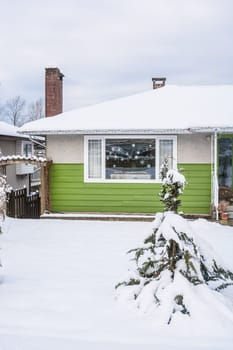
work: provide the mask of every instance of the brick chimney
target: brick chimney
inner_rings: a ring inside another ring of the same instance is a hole
[[[153,89],[157,89],[162,87],[165,86],[166,78],[164,77],[160,78],[152,78],[153,85]]]
[[[46,68],[45,71],[45,117],[49,117],[54,116],[63,112],[63,79],[64,75],[62,74],[58,68]]]

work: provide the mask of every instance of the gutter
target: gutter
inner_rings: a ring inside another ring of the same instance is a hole
[[[172,128],[154,129],[150,128],[142,129],[119,129],[115,128],[109,129],[111,128],[101,129],[40,129],[42,130],[24,129],[22,126],[18,133],[29,135],[68,135],[66,134],[73,135],[103,135],[107,134],[124,135],[141,135],[148,134],[146,135],[175,134],[179,134],[202,133],[213,133],[218,129],[218,134],[222,133],[227,134],[233,134],[233,126],[226,126],[224,127],[201,127],[179,128]]]
[[[169,135],[174,134],[189,134],[192,132],[188,129],[72,129],[62,130],[56,129],[58,130],[24,130],[20,131],[20,133],[32,135],[88,135],[103,135],[107,134],[111,135],[115,134],[116,135],[156,135],[165,134]]]
[[[213,135],[216,131],[219,134],[232,134],[233,132],[233,127],[231,126],[227,126],[223,127],[194,127],[187,129],[195,133],[213,133]]]

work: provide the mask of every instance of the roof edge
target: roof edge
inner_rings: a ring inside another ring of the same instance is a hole
[[[28,135],[76,135],[74,134],[81,135],[86,135],[90,134],[94,135],[109,134],[113,134],[130,135],[135,134],[142,135],[165,134],[179,134],[202,133],[215,133],[213,132],[222,133],[233,133],[233,126],[227,126],[225,127],[192,127],[184,129],[171,129],[173,128],[165,129],[89,129],[71,130],[73,129],[67,130],[40,130],[20,131],[21,134]]]

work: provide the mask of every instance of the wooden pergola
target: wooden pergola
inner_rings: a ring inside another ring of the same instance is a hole
[[[46,210],[50,210],[50,206],[49,183],[49,169],[52,163],[52,160],[47,160],[46,158],[42,157],[37,157],[33,156],[31,157],[27,157],[14,155],[12,156],[1,156],[0,159],[0,173],[6,174],[6,167],[10,165],[23,164],[31,164],[35,165],[40,166],[41,169],[40,174],[41,183],[40,188],[41,206],[40,211],[42,215]]]

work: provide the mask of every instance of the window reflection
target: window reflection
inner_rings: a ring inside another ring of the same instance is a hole
[[[155,179],[155,140],[151,139],[106,139],[106,179]]]
[[[225,186],[232,187],[232,139],[230,138],[221,138],[219,141],[219,185],[221,186]]]
[[[23,146],[23,155],[27,157],[31,157],[32,155],[32,144],[30,143],[24,143]]]

